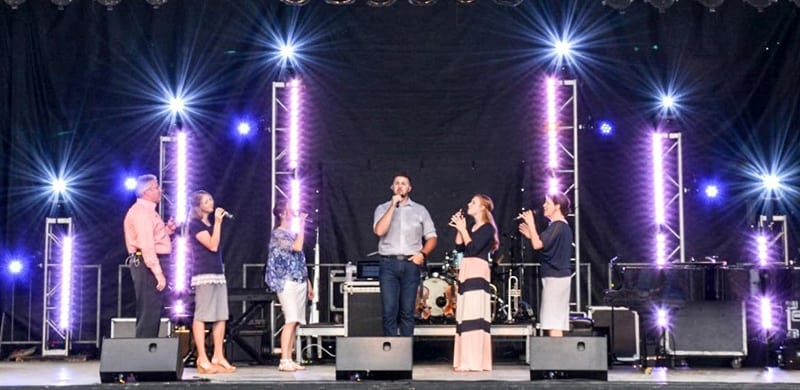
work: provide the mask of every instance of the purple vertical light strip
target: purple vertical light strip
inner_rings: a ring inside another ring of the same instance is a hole
[[[560,187],[556,172],[558,168],[558,123],[556,103],[556,88],[557,80],[553,77],[549,77],[545,80],[546,102],[546,121],[547,143],[547,165],[550,171],[550,176],[547,182],[547,194],[554,194],[560,192]]]
[[[188,145],[187,134],[184,130],[177,133],[176,140],[176,197],[175,201],[176,203],[175,218],[177,223],[181,224],[187,222],[187,186],[188,172],[187,165]]]
[[[773,325],[772,312],[772,306],[771,299],[767,297],[760,297],[760,306],[761,326],[763,330],[768,330],[772,329]]]
[[[767,240],[766,236],[761,234],[756,237],[757,249],[757,255],[759,262],[759,266],[763,267],[767,266],[769,258],[768,257],[768,253]]]
[[[300,121],[300,82],[297,78],[289,82],[289,95],[290,93],[289,103],[289,165],[291,169],[295,169],[298,167],[299,157],[299,143]]]
[[[59,329],[68,329],[70,325],[70,315],[71,293],[72,280],[73,258],[73,240],[71,236],[65,236],[62,238],[61,269],[61,281],[59,309]]]

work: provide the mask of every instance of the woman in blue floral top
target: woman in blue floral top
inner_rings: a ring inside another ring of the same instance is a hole
[[[281,358],[278,370],[283,371],[293,371],[305,369],[292,360],[291,356],[294,345],[296,330],[298,323],[306,324],[305,314],[307,300],[313,299],[313,290],[309,280],[305,257],[303,251],[304,234],[303,227],[308,214],[302,213],[298,215],[300,229],[296,232],[291,232],[291,222],[292,216],[285,202],[277,202],[273,211],[274,218],[276,225],[272,232],[271,237],[265,275],[265,280],[269,289],[277,293],[284,317],[284,325],[281,337]]]

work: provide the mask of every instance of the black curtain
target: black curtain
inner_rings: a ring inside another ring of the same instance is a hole
[[[679,2],[663,14],[639,1],[621,15],[596,2],[524,2],[520,7],[502,7],[486,0],[467,5],[443,1],[427,8],[401,2],[383,10],[361,4],[339,8],[320,1],[296,8],[274,1],[171,1],[155,11],[143,1],[129,0],[109,11],[94,1],[76,1],[61,11],[45,1],[29,1],[15,10],[0,6],[0,243],[4,260],[17,256],[29,263],[29,277],[36,280],[43,254],[44,218],[59,213],[72,216],[80,251],[78,263],[102,265],[102,324],[116,314],[117,268],[125,256],[121,221],[134,196],[122,189],[123,176],[158,171],[158,138],[174,131],[175,121],[164,109],[166,91],[183,90],[190,108],[182,123],[191,133],[191,187],[206,189],[237,218],[226,222],[222,248],[230,286],[242,285],[242,264],[264,263],[271,223],[269,191],[270,105],[272,83],[298,74],[304,82],[303,171],[308,211],[313,213],[309,229],[318,228],[322,262],[340,263],[362,259],[377,247],[371,223],[375,205],[387,200],[393,172],[401,169],[412,174],[412,198],[429,207],[441,239],[433,258],[440,261],[453,245],[447,218],[479,191],[494,197],[500,233],[515,235],[514,217],[521,208],[538,207],[542,201],[544,107],[542,81],[547,73],[578,80],[582,261],[592,263],[593,296],[600,299],[608,259],[618,255],[630,261],[651,261],[653,228],[649,176],[649,136],[656,119],[654,92],[676,85],[682,107],[670,124],[683,133],[686,207],[686,251],[691,257],[718,256],[731,262],[748,261],[747,233],[763,201],[751,185],[758,166],[786,168],[789,189],[775,208],[790,216],[791,257],[796,257],[796,213],[800,63],[798,9],[789,2],[778,2],[761,13],[741,2],[726,2],[715,14],[694,2]],[[548,55],[548,32],[568,29],[581,38],[576,65],[555,66]],[[274,58],[274,39],[288,32],[300,43],[298,63],[287,69]],[[73,174],[73,192],[60,203],[46,192],[47,178],[62,172]],[[700,196],[705,177],[716,177],[725,184],[721,201],[708,203]],[[249,117],[257,128],[252,137],[238,138],[234,129],[237,118]],[[616,129],[612,137],[600,136],[594,127],[600,118],[614,121]]]

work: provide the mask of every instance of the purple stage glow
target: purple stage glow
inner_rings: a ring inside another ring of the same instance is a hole
[[[175,277],[174,284],[176,291],[181,292],[186,291],[186,282],[188,247],[187,238],[184,236],[179,236],[176,240],[175,250],[176,248],[175,257]]]

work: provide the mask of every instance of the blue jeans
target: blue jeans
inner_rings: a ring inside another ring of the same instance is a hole
[[[389,257],[381,257],[379,276],[382,307],[382,323],[384,336],[391,337],[398,335],[398,321],[399,323],[399,336],[409,337],[413,336],[414,324],[414,314],[418,289],[420,282],[420,268],[412,262],[407,260],[400,260]]]

